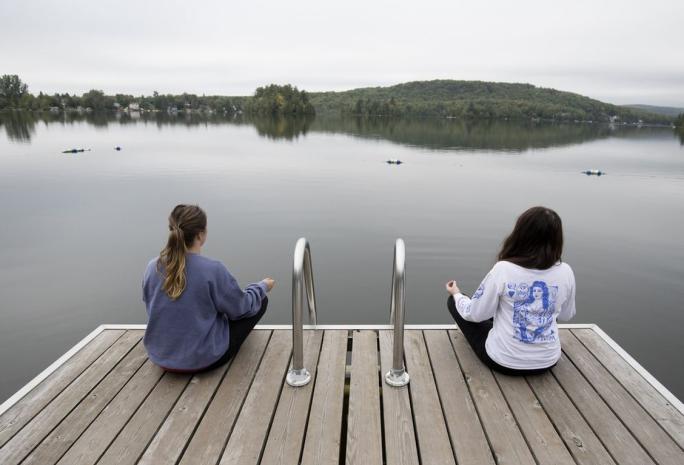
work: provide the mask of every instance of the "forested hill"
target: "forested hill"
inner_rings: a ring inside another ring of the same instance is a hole
[[[310,93],[310,100],[318,114],[331,112],[369,116],[431,116],[482,119],[533,119],[567,121],[582,121],[635,123],[641,120],[645,123],[670,123],[673,118],[636,109],[609,104],[577,94],[526,84],[485,82],[481,81],[434,80],[410,82],[387,87],[362,88],[341,92],[330,92]]]
[[[665,115],[675,118],[681,114],[684,114],[684,108],[676,107],[669,107],[657,106],[638,104],[633,104],[631,105],[622,105],[625,107],[647,112]]]

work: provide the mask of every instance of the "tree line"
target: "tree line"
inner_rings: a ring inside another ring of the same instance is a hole
[[[537,120],[567,122],[579,121],[588,122],[671,124],[674,118],[637,109],[612,105],[577,94],[523,84],[444,80],[410,82],[388,87],[361,88],[343,92],[327,92],[309,93],[289,84],[283,85],[272,84],[257,88],[252,97],[209,96],[184,93],[179,95],[154,93],[150,96],[136,96],[125,94],[107,95],[100,90],[91,90],[81,95],[29,93],[28,86],[15,75],[5,75],[0,78],[0,109],[14,109],[68,111],[77,109],[103,111],[125,108],[173,113],[203,112],[230,115],[245,113],[259,116],[308,115],[319,113],[331,113],[367,117],[433,117],[472,120]]]
[[[159,111],[171,113],[203,112],[233,115],[245,112],[261,115],[290,115],[294,114],[309,115],[316,113],[306,92],[290,85],[271,85],[258,88],[253,97],[207,96],[185,93],[178,95],[154,93],[150,96],[136,96],[125,94],[106,95],[102,90],[93,89],[81,95],[65,93],[45,94],[40,92],[36,95],[29,93],[27,84],[23,83],[18,75],[2,75],[0,79],[0,110],[65,111],[110,111],[124,109],[143,111]]]

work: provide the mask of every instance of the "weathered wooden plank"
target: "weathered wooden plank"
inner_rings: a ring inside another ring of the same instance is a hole
[[[120,338],[96,360],[77,378],[22,429],[0,449],[0,464],[9,465],[18,463],[26,457],[71,411],[131,349],[142,337],[143,331],[128,331]]]
[[[599,394],[652,457],[661,465],[681,465],[684,461],[684,452],[666,432],[658,424],[634,399],[614,377],[598,361],[581,343],[571,332],[566,330],[561,332],[561,340],[566,354],[592,385]]]
[[[406,366],[410,376],[410,393],[412,401],[414,418],[416,426],[416,433],[422,463],[455,464],[454,454],[451,446],[438,394],[422,332],[418,330],[413,330],[405,332],[405,352]]]
[[[613,459],[558,383],[552,374],[547,373],[540,376],[530,376],[527,380],[563,440],[576,461],[580,465],[611,465],[615,464]]]
[[[418,453],[413,421],[413,416],[409,391],[409,386],[399,387],[392,387],[384,383],[384,376],[392,368],[393,354],[393,332],[388,330],[379,331],[381,362],[381,369],[382,397],[385,441],[386,461],[387,465],[404,464],[419,464]]]
[[[276,464],[287,465],[298,463],[301,453],[314,384],[323,335],[323,331],[314,331],[306,330],[304,337],[304,365],[309,371],[312,377],[312,382],[302,387],[292,387],[284,383],[264,452],[260,465],[272,465]]]
[[[57,465],[93,465],[111,443],[119,432],[141,404],[163,375],[163,370],[148,360],[81,436],[60,460]]]
[[[215,465],[219,460],[225,445],[242,406],[265,350],[271,334],[269,330],[254,330],[249,336],[232,362],[224,379],[220,385],[216,393],[181,459],[180,465]]]
[[[273,332],[262,361],[243,406],[227,445],[221,461],[221,465],[244,465],[257,464],[264,446],[276,405],[284,380],[291,352],[291,331],[279,330]]]
[[[345,460],[347,465],[383,464],[382,446],[381,423],[379,391],[379,380],[377,342],[377,337],[375,331],[354,331],[353,338],[347,435],[346,452]]]
[[[653,461],[621,422],[567,357],[564,353],[557,364],[552,370],[554,375],[573,402],[619,465],[640,465],[653,464]]]
[[[452,444],[458,465],[495,465],[494,460],[472,399],[446,331],[442,330],[425,330],[424,335],[436,382],[437,388]]]
[[[195,428],[228,368],[229,362],[213,370],[193,375],[188,385],[178,400],[138,462],[139,465],[174,464],[178,461]]]
[[[684,447],[684,416],[671,404],[647,381],[633,368],[592,329],[574,329],[572,332],[641,405],[670,435],[680,447]]]
[[[460,331],[449,331],[449,335],[469,387],[496,460],[498,463],[525,464],[534,465],[535,461],[499,388],[490,370],[477,357]]]
[[[73,444],[82,433],[130,379],[148,358],[143,343],[139,342],[122,360],[69,414],[40,444],[22,463],[26,465],[45,465],[55,463]]]
[[[310,411],[301,465],[338,465],[340,458],[341,433],[347,346],[347,330],[327,330],[324,335],[322,348],[319,360],[312,403]]]
[[[559,436],[527,382],[523,377],[508,376],[494,372],[495,376],[507,402],[515,417],[539,465],[574,465],[575,463],[564,443]],[[541,376],[551,376],[549,373]]]
[[[0,417],[0,447],[4,446],[7,441],[12,437],[75,379],[80,375],[118,339],[124,334],[125,330],[105,330],[91,341],[54,372],[28,393]]]
[[[171,409],[187,385],[191,376],[166,372],[161,379],[137,411],[105,452],[97,463],[99,465],[132,465],[136,463]]]

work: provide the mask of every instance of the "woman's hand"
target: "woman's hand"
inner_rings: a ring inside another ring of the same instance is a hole
[[[449,294],[453,295],[457,294],[461,292],[455,280],[451,280],[446,283],[446,289]]]
[[[275,285],[275,281],[271,278],[264,278],[262,281],[266,284],[267,288],[267,292],[268,292],[273,289],[273,288]]]

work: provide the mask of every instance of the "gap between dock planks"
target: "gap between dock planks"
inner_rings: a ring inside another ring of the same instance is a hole
[[[378,344],[376,332],[371,330],[353,331],[352,357],[349,400],[349,409],[347,423],[347,436],[345,460],[347,465],[383,464],[383,456],[379,387]]]

